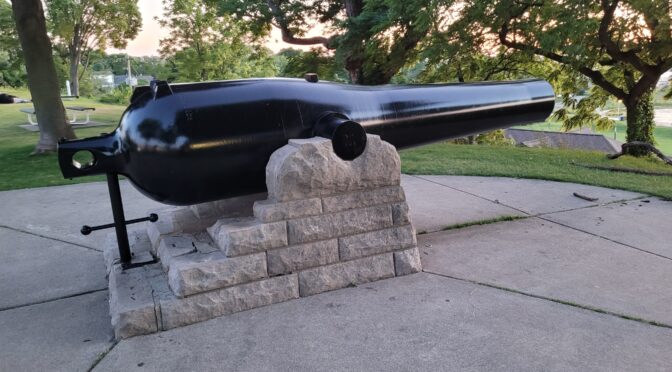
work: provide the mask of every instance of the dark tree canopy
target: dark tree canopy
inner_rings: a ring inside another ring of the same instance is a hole
[[[439,33],[447,43],[459,50],[478,48],[481,53],[498,53],[518,56],[527,54],[529,62],[538,57],[540,62],[552,61],[562,67],[564,78],[571,77],[572,84],[559,85],[567,107],[584,114],[583,118],[571,117],[567,110],[561,110],[557,116],[573,125],[580,125],[595,118],[594,110],[605,103],[609,95],[623,102],[627,109],[628,141],[640,141],[652,143],[653,113],[650,109],[652,91],[661,75],[672,67],[672,36],[670,26],[670,3],[666,1],[636,0],[605,0],[591,1],[577,0],[531,1],[509,0],[478,0],[456,1],[446,0],[443,5],[444,9],[451,9],[459,16]],[[595,85],[590,99],[577,102],[571,96],[581,84],[581,78]],[[573,86],[573,91],[561,89]]]
[[[25,73],[25,69],[18,36],[15,29],[14,21],[12,15],[12,9],[10,4],[0,0],[0,30],[3,30],[0,33],[0,86],[7,85],[17,87],[23,85],[26,78]]]
[[[245,22],[250,30],[258,35],[269,34],[272,24],[281,30],[283,41],[296,45],[316,45],[334,51],[338,61],[348,73],[351,82],[359,84],[379,84],[388,83],[395,74],[410,60],[416,56],[419,44],[428,34],[433,26],[434,2],[428,0],[410,1],[382,0],[333,0],[317,1],[295,0],[255,0],[249,1],[227,0],[207,0],[218,5],[219,13],[232,15]],[[307,36],[317,29],[322,30],[323,35]]]

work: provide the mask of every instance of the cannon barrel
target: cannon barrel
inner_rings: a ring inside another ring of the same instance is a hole
[[[122,174],[129,178],[138,189],[152,199],[169,204],[185,205],[265,191],[265,167],[272,153],[293,138],[309,138],[317,135],[331,138],[335,152],[343,159],[352,160],[362,153],[366,144],[366,133],[375,134],[400,149],[501,128],[546,120],[554,107],[554,95],[550,84],[540,80],[454,84],[360,86],[292,79],[248,79],[217,82],[175,84],[153,81],[149,87],[136,88],[129,106],[123,114],[118,127],[112,133],[92,138],[60,142],[58,150],[59,164],[65,178],[102,174]],[[90,152],[93,160],[85,165],[77,162],[72,158],[81,151]]]

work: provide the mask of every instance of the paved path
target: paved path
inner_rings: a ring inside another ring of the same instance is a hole
[[[0,192],[0,337],[0,371],[30,370],[99,371],[239,370],[244,371],[422,370],[667,371],[672,370],[672,250],[665,221],[672,213],[672,203],[630,192],[572,184],[501,178],[437,176],[404,176],[403,182],[418,235],[425,273],[367,284],[227,316],[191,326],[114,343],[108,314],[106,283],[100,250],[104,233],[83,237],[77,232],[82,224],[97,224],[111,221],[104,183]],[[158,206],[124,183],[123,188],[128,218],[139,216]],[[600,199],[591,203],[572,196],[573,191]],[[455,229],[457,224],[475,224]]]

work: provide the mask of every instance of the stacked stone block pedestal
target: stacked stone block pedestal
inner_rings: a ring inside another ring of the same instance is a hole
[[[130,235],[134,257],[154,257],[157,263],[126,270],[121,269],[116,258],[116,242],[111,238],[105,254],[109,275],[111,315],[116,337],[123,338],[165,330],[257,307],[382,279],[419,272],[421,267],[414,229],[409,218],[404,192],[400,185],[400,161],[395,149],[375,136],[369,135],[365,152],[354,161],[343,161],[334,154],[329,140],[318,138],[291,141],[272,155],[266,170],[268,194],[259,194],[187,207],[170,208],[158,212],[160,221],[147,225],[147,231]]]

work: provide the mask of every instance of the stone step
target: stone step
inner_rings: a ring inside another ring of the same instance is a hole
[[[304,297],[324,292],[361,284],[373,281],[394,277],[395,273],[393,254],[390,253],[367,257],[354,260],[327,265],[305,270],[298,273],[299,280],[300,296]]]
[[[393,223],[390,204],[384,204],[376,206],[354,209],[308,217],[294,219],[287,221],[289,242],[291,244],[299,244],[314,241],[355,234],[392,227]]]
[[[282,221],[267,223],[262,223],[254,218],[232,218],[219,220],[212,226],[207,229],[208,232],[217,245],[228,257],[232,257],[261,252],[271,249],[287,246],[288,242],[286,221]]]
[[[155,254],[159,259],[163,266],[164,270],[168,271],[170,265],[174,258],[184,255],[195,253],[207,254],[220,251],[207,232],[201,232],[189,234],[188,233],[165,235],[160,238]]]
[[[361,257],[369,256],[386,252],[414,247],[417,243],[415,232],[411,224],[404,226],[391,228],[342,237],[338,239],[339,243],[339,256],[342,261],[350,260]]]
[[[109,278],[110,302],[110,313],[116,338],[120,339],[169,329],[208,320],[216,317],[289,300],[299,298],[298,280],[295,274],[263,279],[252,282],[196,294],[182,298],[175,296],[168,284],[168,278],[160,264],[155,264],[121,271],[119,264],[112,268]]]
[[[168,274],[168,280],[170,288],[177,297],[183,297],[207,291],[252,281],[267,277],[266,256],[262,253],[229,258],[216,246],[207,232],[191,234],[168,235],[161,237],[157,253],[164,271]]]
[[[195,294],[259,280],[268,276],[267,271],[266,254],[262,253],[233,257],[227,257],[220,251],[206,254],[194,253],[173,258],[168,269],[168,283],[173,293],[178,297],[190,296]]]

